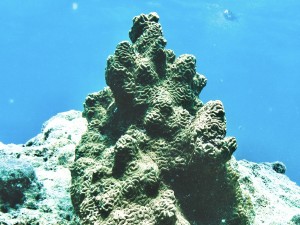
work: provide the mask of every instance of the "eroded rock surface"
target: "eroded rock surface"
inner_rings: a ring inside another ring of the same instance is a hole
[[[232,159],[232,163],[240,175],[239,181],[243,195],[247,195],[250,196],[253,206],[255,215],[254,216],[253,224],[258,225],[262,224],[275,225],[300,225],[300,188],[285,175],[282,168],[286,169],[284,165],[278,162],[272,163],[257,163],[241,160],[236,163]]]
[[[77,217],[73,214],[73,208],[70,197],[70,189],[71,179],[70,172],[68,168],[70,164],[74,159],[75,148],[86,129],[86,120],[81,116],[81,112],[75,111],[68,111],[57,115],[44,123],[41,133],[27,142],[25,145],[4,144],[0,143],[0,205],[1,209],[0,214],[0,224],[14,225],[27,224],[33,225],[36,224],[44,225],[53,224],[79,224]]]

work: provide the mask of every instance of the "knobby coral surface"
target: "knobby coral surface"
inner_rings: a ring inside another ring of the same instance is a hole
[[[126,41],[119,43],[114,54],[108,58],[105,76],[108,87],[97,93],[90,94],[86,99],[83,114],[88,121],[88,128],[76,150],[76,159],[71,169],[72,179],[71,193],[73,204],[83,224],[141,224],[145,225],[202,224],[249,224],[244,210],[250,205],[239,193],[238,175],[233,172],[228,162],[237,147],[235,138],[226,136],[226,124],[224,108],[221,101],[210,101],[203,105],[198,96],[206,83],[206,77],[196,72],[196,58],[187,54],[176,57],[173,51],[165,48],[167,42],[163,37],[158,15],[153,13],[136,16],[129,34],[132,43]]]

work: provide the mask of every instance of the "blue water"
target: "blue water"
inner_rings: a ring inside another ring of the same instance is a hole
[[[0,141],[4,143],[23,143],[40,132],[42,123],[57,113],[73,109],[82,110],[82,104],[87,94],[101,89],[105,86],[104,75],[107,56],[113,53],[116,45],[123,40],[128,40],[128,31],[132,24],[132,19],[135,15],[156,11],[160,15],[165,37],[168,41],[167,48],[173,49],[177,55],[188,53],[195,55],[197,59],[197,71],[204,74],[208,79],[208,84],[199,97],[205,102],[219,98],[225,105],[228,129],[228,134],[237,137],[239,147],[235,154],[238,159],[244,158],[256,162],[281,160],[287,165],[287,174],[300,185],[299,161],[300,157],[300,38],[300,4],[299,0],[276,1],[272,0],[226,1],[161,0],[157,1],[102,1],[98,0],[82,1],[68,1],[0,0]],[[229,10],[233,17],[224,16],[224,10]]]

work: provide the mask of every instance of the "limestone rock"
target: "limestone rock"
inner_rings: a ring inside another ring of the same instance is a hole
[[[41,184],[37,180],[34,169],[30,163],[19,159],[9,158],[4,159],[0,159],[0,205],[1,211],[6,212],[9,207],[14,207],[18,204],[23,204],[26,199],[30,198],[37,199],[41,196],[39,195]]]
[[[281,169],[278,173],[278,166],[286,168],[283,164],[278,162],[272,163],[256,163],[243,160],[235,162],[232,160],[234,167],[240,175],[239,182],[244,196],[249,196],[253,205],[254,211],[254,219],[253,224],[256,225],[264,224],[273,225],[296,225],[300,224],[300,187],[298,186],[282,173]]]
[[[42,225],[55,224],[79,224],[78,219],[74,214],[69,192],[71,180],[70,172],[68,168],[70,164],[74,159],[74,155],[75,148],[86,129],[86,120],[82,118],[81,112],[73,111],[58,114],[43,124],[42,132],[30,140],[24,145],[4,144],[0,142],[0,204],[1,208],[0,215],[0,224],[6,224],[10,225],[19,224],[38,224]]]

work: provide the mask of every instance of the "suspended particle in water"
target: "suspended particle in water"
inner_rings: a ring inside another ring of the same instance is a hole
[[[225,19],[232,21],[236,20],[236,16],[231,11],[227,9],[226,8],[223,12],[223,15]]]
[[[74,2],[72,4],[72,8],[75,12],[78,8],[78,3]]]

